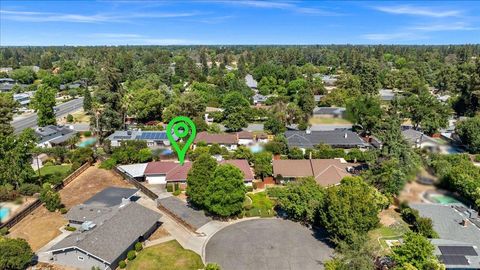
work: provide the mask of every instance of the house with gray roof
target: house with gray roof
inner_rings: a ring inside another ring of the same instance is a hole
[[[112,147],[116,147],[121,146],[122,141],[137,140],[141,140],[146,141],[148,148],[158,148],[169,147],[170,143],[167,136],[166,131],[152,131],[130,130],[117,130],[107,138],[110,142]]]
[[[419,211],[420,215],[432,219],[434,229],[440,237],[440,239],[431,239],[436,248],[435,253],[442,262],[446,265],[446,269],[480,269],[480,258],[478,257],[480,244],[480,220],[477,212],[471,210],[462,205],[446,205],[430,203],[416,203],[409,206]]]
[[[403,136],[412,147],[417,148],[426,149],[434,152],[438,152],[439,150],[439,143],[429,136],[420,131],[413,129],[406,129],[401,132]]]
[[[336,148],[363,148],[370,146],[362,140],[358,134],[352,131],[348,130],[340,130],[318,131],[313,131],[309,130],[303,131],[293,130],[289,130],[284,133],[289,147],[297,147],[303,149],[314,148],[316,145],[323,144],[329,145]]]
[[[341,107],[315,107],[313,110],[313,117],[324,118],[343,118],[345,114],[346,110],[345,108]]]
[[[253,89],[257,89],[257,82],[253,77],[251,74],[247,74],[245,77],[245,82],[249,88]]]
[[[76,268],[89,270],[95,267],[102,269],[116,269],[120,261],[126,258],[127,252],[133,248],[135,243],[145,241],[158,227],[161,214],[133,202],[125,197],[131,198],[137,189],[108,188],[96,194],[77,208],[72,208],[66,215],[66,219],[84,221],[78,230],[51,247],[49,251],[52,263]],[[75,227],[79,225],[70,223]]]
[[[392,101],[395,97],[396,94],[395,93],[392,89],[380,89],[379,91],[380,99],[383,101]]]
[[[74,129],[67,126],[61,126],[50,125],[43,127],[39,127],[35,130],[35,134],[38,138],[37,147],[52,147],[57,145],[61,145],[67,142],[70,138],[74,137],[77,133]]]

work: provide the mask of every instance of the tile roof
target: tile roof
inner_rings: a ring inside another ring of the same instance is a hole
[[[239,139],[253,139],[254,137],[254,133],[247,131],[240,131],[242,132],[238,132],[237,135]]]
[[[312,148],[316,145],[321,144],[326,144],[335,147],[353,148],[354,147],[362,147],[366,146],[365,142],[360,138],[358,134],[352,131],[346,130],[315,131],[311,131],[308,133],[305,131],[299,131],[291,130],[285,132],[285,136],[288,142],[289,147]]]
[[[220,133],[222,134],[213,134],[206,132],[201,132],[197,134],[194,142],[197,143],[202,141],[208,144],[215,144],[213,143],[220,144],[237,144],[238,140],[236,134]]]
[[[347,167],[353,167],[357,164],[343,162],[339,159],[313,159],[309,160],[273,160],[273,176],[281,175],[282,177],[293,178],[313,176],[317,183],[323,186],[327,186],[339,184],[342,179],[347,176],[353,175],[347,171]]]

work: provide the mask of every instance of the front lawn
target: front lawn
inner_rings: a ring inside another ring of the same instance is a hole
[[[351,122],[345,119],[341,118],[328,118],[312,117],[309,122],[311,123],[309,124],[318,124],[333,125],[337,124],[338,125],[351,124]]]
[[[127,269],[130,270],[152,270],[156,269],[169,270],[185,270],[202,269],[204,266],[200,256],[192,251],[183,249],[177,241],[173,240],[168,242],[153,246],[145,249],[138,253],[137,257],[132,262],[128,262]]]
[[[48,165],[41,168],[40,169],[40,176],[42,180],[42,184],[44,182],[48,182],[53,184],[57,184],[61,182],[63,179],[71,173],[71,169],[72,165],[70,164],[66,164],[64,165]],[[35,176],[38,177],[39,173],[38,171],[35,171]]]
[[[261,192],[257,193],[251,193],[247,194],[248,197],[245,204],[245,215],[249,217],[251,216],[270,217],[274,216],[275,214],[273,201],[267,196],[266,192]]]

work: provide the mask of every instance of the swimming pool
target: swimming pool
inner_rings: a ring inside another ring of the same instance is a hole
[[[8,217],[10,212],[10,209],[8,208],[0,208],[0,221],[2,221]]]
[[[250,146],[250,151],[253,153],[258,153],[263,151],[263,146],[259,144],[255,144],[255,145]]]
[[[428,197],[434,202],[439,203],[444,205],[461,203],[461,202],[454,198],[450,196],[441,194],[433,194]]]
[[[89,138],[83,141],[78,144],[79,147],[87,147],[92,145],[96,143],[97,139],[95,138]]]

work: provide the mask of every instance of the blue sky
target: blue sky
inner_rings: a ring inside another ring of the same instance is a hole
[[[245,0],[229,1],[52,1],[10,1],[0,0],[0,45],[143,45],[218,44],[447,44],[480,43],[480,2],[434,1],[397,2],[383,1],[372,2],[360,1],[249,1]]]

